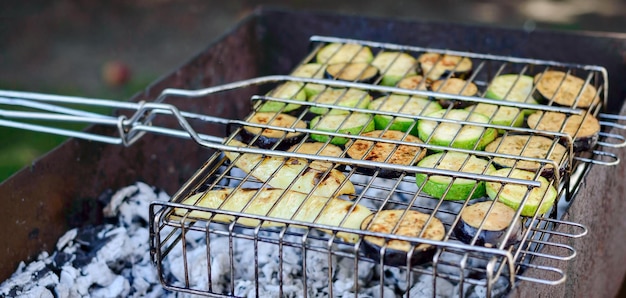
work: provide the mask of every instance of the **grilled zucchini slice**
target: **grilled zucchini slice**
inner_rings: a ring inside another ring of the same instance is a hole
[[[310,128],[316,130],[330,132],[356,135],[374,130],[375,126],[371,115],[360,113],[354,113],[350,114],[328,115],[314,117],[310,123]],[[327,142],[330,138],[330,143],[341,146],[345,144],[349,141],[349,138],[312,133],[311,132],[310,138],[319,142]]]
[[[364,206],[340,199],[314,195],[293,191],[287,191],[283,189],[244,189],[228,189],[213,190],[202,193],[198,193],[185,199],[182,204],[227,211],[240,212],[247,214],[299,221],[305,223],[313,223],[346,228],[359,229],[364,219],[371,215],[370,210]],[[216,213],[204,212],[195,210],[187,214],[188,210],[183,208],[177,208],[174,213],[180,216],[185,216],[210,220],[218,222],[229,223],[235,220],[233,216]],[[264,227],[285,226],[281,223],[269,221],[260,222],[259,220],[245,217],[238,217],[237,223],[254,228],[260,224]],[[343,232],[338,232],[337,237],[347,242],[354,243],[359,239],[359,235]]]
[[[301,101],[305,101],[307,97],[304,89],[304,85],[300,83],[296,82],[287,82],[277,87],[271,91],[267,93],[268,96],[285,99],[289,99]],[[282,102],[272,101],[268,100],[268,101],[262,103],[257,112],[278,112],[287,113],[296,110],[302,106],[300,105],[291,103],[287,104]]]
[[[355,194],[355,187],[342,172],[334,169],[327,171],[310,167],[309,163],[306,159],[292,158],[286,158],[275,156],[265,156],[260,154],[244,153],[238,153],[230,151],[225,151],[224,154],[235,166],[259,180],[275,188],[287,189],[327,197],[332,197],[344,194]],[[244,147],[248,145],[232,139],[228,144],[234,146]]]
[[[423,192],[433,197],[448,200],[462,200],[478,198],[485,196],[485,186],[484,181],[479,181],[463,178],[454,178],[447,176],[435,175],[429,176],[424,173],[416,173],[416,183],[418,187],[422,187]],[[479,174],[488,174],[495,171],[495,167],[486,160],[468,154],[456,152],[443,152],[426,156],[418,164],[419,167],[442,169],[461,172]]]
[[[379,69],[383,76],[380,84],[387,86],[394,86],[403,78],[408,75],[414,75],[417,64],[417,60],[409,54],[401,52],[379,52],[372,62],[372,65]]]
[[[325,72],[326,66],[321,64],[315,63],[310,63],[301,65],[294,70],[291,74],[293,76],[307,78],[323,79]],[[309,98],[322,91],[327,88],[325,85],[308,83],[304,85],[304,90],[306,94],[307,98]]]
[[[363,62],[370,63],[373,59],[373,55],[369,47],[353,43],[330,43],[319,50],[316,56],[317,63],[324,64],[349,63],[354,63]]]
[[[501,106],[482,103],[479,103],[474,106],[470,106],[465,109],[469,111],[482,114],[486,116],[490,119],[490,123],[497,125],[512,127],[519,127],[523,126],[524,122],[524,113],[518,108],[506,106]],[[498,129],[498,133],[503,133],[506,131]]]
[[[413,210],[384,210],[366,217],[361,226],[361,229],[373,232],[378,232],[393,235],[397,235],[439,241],[443,239],[446,233],[443,223],[437,218],[433,216]],[[401,240],[388,240],[384,238],[371,236],[365,236],[362,246],[365,254],[380,263],[381,255],[385,265],[396,266],[406,266],[409,261],[409,253],[413,247],[413,252],[410,256],[410,262],[413,266],[422,264],[431,261],[436,247],[428,244],[420,243],[418,239],[414,243]]]
[[[309,99],[309,100],[316,103],[346,107],[360,108],[365,109],[370,103],[372,98],[370,94],[363,90],[351,88],[349,89],[341,88],[337,89],[329,88]],[[349,110],[333,109],[323,107],[311,106],[309,109],[310,112],[316,114],[347,114],[351,112]]]
[[[501,202],[514,209],[522,208],[521,215],[532,217],[537,212],[540,216],[546,213],[551,209],[555,202],[557,195],[557,191],[554,186],[550,184],[546,178],[538,175],[537,179],[541,184],[541,186],[530,190],[529,196],[526,202],[521,206],[522,201],[526,196],[529,191],[529,187],[524,185],[514,184],[509,184],[498,182],[486,182],[486,190],[487,194],[490,198]],[[517,169],[504,168],[491,173],[495,176],[507,177],[519,179],[531,180],[535,179],[536,173]],[[500,191],[503,186],[504,188]]]
[[[392,94],[392,95],[380,97],[374,100],[369,104],[368,109],[372,110],[388,112],[393,112],[405,114],[420,115],[427,115],[433,112],[441,110],[442,108],[438,103],[424,98],[418,97]],[[386,115],[382,115],[374,113],[374,120],[376,129],[381,130],[385,129],[406,132],[412,127],[412,134],[417,136],[417,127],[415,119],[400,117],[395,117]]]
[[[495,77],[485,92],[485,97],[491,99],[532,104],[538,104],[531,94],[533,87],[533,78],[529,76],[514,74],[506,74]],[[523,110],[524,115],[529,115],[535,111],[528,109]]]
[[[427,150],[418,146],[401,145],[383,142],[374,142],[360,139],[352,142],[346,145],[346,151],[347,155],[354,159],[368,160],[372,161],[403,165],[413,165],[424,157]],[[419,138],[397,131],[386,131],[376,130],[360,135],[364,136],[384,139],[410,142],[418,144],[424,144]],[[386,178],[396,178],[402,173],[392,169],[379,169],[379,176]],[[378,169],[363,167],[359,167],[359,171],[369,174],[373,173]]]
[[[497,137],[498,133],[496,129],[472,125],[465,125],[448,122],[442,122],[420,119],[418,122],[418,136],[425,142],[436,145],[453,147],[456,148],[482,150]],[[478,113],[471,113],[465,110],[454,110],[440,110],[427,115],[428,117],[441,118],[482,123],[489,123],[490,119],[486,116]]]

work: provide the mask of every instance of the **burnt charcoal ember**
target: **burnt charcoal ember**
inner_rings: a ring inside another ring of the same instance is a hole
[[[92,225],[69,230],[57,242],[56,251],[51,254],[42,253],[37,260],[27,265],[22,263],[14,274],[0,285],[0,297],[8,296],[45,297],[164,297],[170,294],[161,287],[154,267],[150,261],[149,248],[149,233],[147,229],[148,203],[155,200],[169,200],[166,193],[155,193],[155,189],[143,183],[137,184],[124,188],[111,196],[104,213],[116,224]]]
[[[300,248],[284,244],[281,248],[276,244],[279,239],[288,243],[301,243],[302,238],[296,234],[279,235],[280,229],[257,232],[259,238],[272,240],[253,243],[254,231],[237,228],[236,233],[249,233],[248,238],[232,238],[210,233],[208,242],[204,232],[189,230],[184,237],[186,253],[183,257],[182,245],[176,245],[163,261],[163,275],[168,284],[207,291],[210,284],[212,292],[225,295],[275,297],[282,293],[286,297],[300,297],[305,293],[311,297],[329,296],[331,292],[337,297],[401,297],[408,294],[412,296],[447,296],[462,293],[470,297],[484,295],[486,288],[479,286],[463,286],[438,278],[436,292],[432,289],[433,280],[431,275],[414,273],[407,275],[406,269],[388,266],[382,267],[364,258],[355,263],[355,259],[329,252],[337,250],[353,253],[354,245],[336,244],[329,251],[324,232],[313,230],[307,232],[306,246],[313,248],[305,252]],[[35,261],[28,264],[22,263],[12,277],[0,284],[0,296],[55,297],[180,297],[162,288],[156,269],[152,263],[149,250],[148,203],[155,200],[169,200],[167,194],[143,183],[137,183],[113,193],[103,211],[108,220],[106,224],[71,229],[58,239],[55,252],[49,255],[44,252]],[[451,275],[460,275],[458,263],[463,254],[443,251],[436,271]],[[366,190],[368,198],[386,197],[390,192],[384,188]],[[467,260],[467,266],[485,268],[484,260],[471,256]],[[404,209],[411,198],[393,197],[393,203]],[[492,292],[497,294],[506,292],[508,285],[498,282]],[[381,201],[362,201],[373,209],[378,208]],[[364,185],[372,178],[360,175],[356,178]],[[414,191],[415,184],[407,182],[406,191]],[[457,205],[445,203],[440,207],[454,209]],[[389,179],[390,184],[397,183]]]
[[[424,274],[419,277],[418,282],[413,285],[409,291],[409,297],[450,297],[454,296],[455,287],[452,283],[445,279],[437,277],[436,282],[436,292],[433,286],[433,276]]]

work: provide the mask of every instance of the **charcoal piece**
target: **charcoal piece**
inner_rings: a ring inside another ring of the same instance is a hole
[[[109,268],[113,272],[118,275],[122,275],[124,269],[127,269],[132,268],[133,264],[130,260],[126,259],[122,259],[120,258],[106,263]]]
[[[73,259],[73,255],[60,251],[62,252],[58,252],[53,256],[52,265],[58,270],[68,262]]]

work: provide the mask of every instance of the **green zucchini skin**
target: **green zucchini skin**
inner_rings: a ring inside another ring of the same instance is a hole
[[[299,66],[290,74],[293,76],[307,78],[311,78],[320,79],[324,78],[325,70],[326,66],[322,64],[316,63],[308,63]],[[304,85],[304,91],[306,95],[307,99],[323,91],[327,88],[326,86],[321,84],[316,84],[308,83]]]
[[[586,81],[571,74],[560,71],[552,70],[536,74],[534,78],[535,92],[533,95],[539,102],[549,102],[552,100],[559,105],[568,107],[587,108],[598,103],[600,99],[597,93],[597,89],[593,86],[591,81],[584,89],[582,89]]]
[[[371,64],[379,69],[383,76],[380,84],[386,86],[395,86],[402,79],[407,76],[416,74],[415,70],[417,66],[417,60],[409,54],[401,52],[379,52],[376,56]]]
[[[320,104],[325,104],[346,107],[359,108],[366,109],[369,105],[373,97],[367,92],[363,90],[351,88],[350,89],[340,88],[327,88],[327,89],[310,98],[309,101]],[[309,112],[317,115],[330,114],[349,114],[350,110],[334,109],[325,107],[311,106],[309,108]]]
[[[365,62],[360,62],[358,63],[340,63],[329,65],[326,68],[325,76],[329,79],[333,79],[353,82],[357,82],[370,84],[376,82],[379,72],[377,68]]]
[[[492,124],[511,127],[522,127],[524,124],[524,113],[518,108],[505,106],[501,106],[482,103],[478,103],[478,104],[467,107],[466,110],[472,112],[483,114],[489,118]],[[505,129],[497,129],[500,134],[505,134]]]
[[[485,97],[491,99],[532,104],[538,104],[538,103],[531,94],[533,89],[533,77],[524,75],[512,74],[503,74],[505,75],[500,75],[494,78],[485,93]],[[523,112],[526,116],[535,112],[531,109],[524,109]]]
[[[498,131],[494,128],[489,128],[471,125],[464,125],[447,122],[447,123],[429,120],[421,119],[418,122],[418,136],[423,141],[435,145],[451,147],[456,148],[482,150],[498,136]],[[460,110],[454,109],[452,110],[440,110],[427,115],[429,117],[474,122],[481,123],[489,123],[490,119],[482,114],[476,113],[471,113],[465,110]]]
[[[485,185],[484,181],[461,178],[455,178],[454,181],[452,177],[435,175],[429,176],[424,173],[417,173],[415,178],[417,186],[422,188],[422,192],[439,199],[452,200],[454,201],[479,198],[485,196]],[[468,154],[456,152],[443,152],[425,156],[417,165],[420,167],[441,169],[479,174],[488,174],[495,171],[495,167],[487,161]],[[465,166],[461,167],[465,162]]]
[[[441,241],[446,233],[443,223],[437,218],[433,216],[413,210],[383,210],[364,219],[361,225],[361,230],[413,237],[418,237],[424,228],[422,238],[433,240]],[[410,265],[415,266],[420,265],[431,261],[437,247],[426,244],[412,244],[406,241],[392,240],[387,241],[383,238],[369,236],[365,236],[361,246],[365,255],[370,257],[377,262],[381,262],[381,254],[383,263],[390,266],[406,266],[409,262],[409,253],[411,248],[415,246],[413,252],[410,256]],[[426,227],[426,222],[430,219],[431,220]]]
[[[303,84],[296,82],[288,82],[278,86],[274,89],[267,93],[267,97],[268,96],[285,99],[289,99],[301,101],[305,101],[307,97]],[[266,101],[261,104],[257,111],[260,112],[277,112],[288,113],[300,109],[301,105],[289,103],[290,104],[274,101]]]
[[[349,157],[360,160],[367,160],[386,163],[404,165],[413,165],[424,157],[427,150],[418,146],[400,145],[382,142],[374,142],[367,140],[354,140],[346,145],[346,152]],[[424,144],[420,139],[412,135],[397,131],[387,130],[389,131],[374,130],[360,135],[364,136],[392,140],[411,142],[417,145]],[[362,167],[363,166],[356,166],[358,171],[367,175],[372,175],[378,170],[378,177],[387,178],[397,178],[403,173],[394,169]]]
[[[521,206],[521,202],[529,190],[529,187],[524,185],[506,184],[501,192],[500,189],[504,186],[499,182],[486,182],[486,191],[489,198],[499,201],[516,210],[521,208],[521,215],[530,217],[534,216],[536,211],[540,215],[547,213],[553,206],[556,200],[558,192],[554,186],[544,177],[538,176],[536,180],[540,182],[541,186],[530,190],[530,194],[525,204]],[[503,168],[492,173],[492,175],[506,177],[529,180],[534,180],[537,173],[518,169]]]
[[[369,104],[368,109],[375,111],[394,112],[405,114],[418,115],[426,115],[442,109],[442,107],[436,102],[420,97],[391,94],[391,95],[380,97],[374,100]],[[378,114],[374,112],[374,120],[376,129],[381,130],[387,129],[405,132],[411,129],[411,135],[417,135],[417,124],[415,119],[400,117],[396,117]]]
[[[314,117],[309,124],[311,129],[328,132],[340,133],[356,135],[368,132],[373,131],[375,127],[374,122],[371,115],[360,113],[354,113],[350,114],[331,114]],[[335,145],[342,146],[346,144],[350,139],[345,137],[333,136],[311,133],[310,138],[319,142],[327,142],[330,138],[330,143]]]
[[[282,150],[286,149],[292,145],[299,142],[304,138],[305,134],[301,132],[288,132],[270,129],[263,129],[258,127],[248,126],[243,126],[240,133],[242,140],[249,143],[251,141],[258,135],[258,137],[252,144],[261,148],[269,149],[276,145],[276,149]],[[287,114],[282,113],[258,112],[252,115],[248,121],[251,123],[276,126],[288,128],[296,128],[305,129],[307,126],[305,122]]]
[[[504,242],[506,247],[519,243],[523,238],[523,224],[521,218],[518,217],[514,222],[514,227],[508,239],[505,236],[507,230],[514,217],[515,210],[501,202],[486,201],[466,206],[461,212],[461,219],[453,230],[456,237],[461,241],[469,245],[476,236],[475,246],[497,247]],[[486,216],[485,224],[479,233],[478,228]],[[488,213],[489,209],[493,204],[492,210]]]

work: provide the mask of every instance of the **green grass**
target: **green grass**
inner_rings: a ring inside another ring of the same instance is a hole
[[[63,136],[49,134],[29,131],[5,127],[0,126],[0,183],[21,169],[29,165],[37,158],[61,144],[67,138]],[[156,78],[156,75],[151,77],[132,79],[124,88],[113,89],[102,86],[101,91],[90,97],[125,100],[129,99],[132,95],[141,90]],[[65,87],[61,88],[44,88],[44,93],[58,94],[74,96],[87,96],[85,91],[70,87]],[[27,123],[32,123],[76,130],[81,130],[89,124],[78,123],[65,123],[38,121],[30,121]],[[111,114],[111,109],[106,108],[82,107],[74,105],[69,107],[85,109],[89,111],[106,114]],[[15,90],[29,90],[18,86],[11,86],[3,85],[0,81],[0,89]],[[16,109],[18,108],[0,105],[0,109]],[[19,110],[25,110],[20,107]]]

